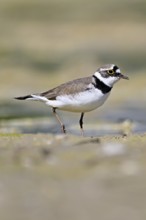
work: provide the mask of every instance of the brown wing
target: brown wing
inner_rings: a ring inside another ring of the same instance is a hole
[[[66,94],[67,95],[72,94],[76,94],[85,90],[88,89],[88,86],[91,82],[92,84],[92,77],[84,77],[86,78],[82,78],[67,82],[68,83],[61,84],[61,85],[57,87],[42,93],[40,95],[52,100],[56,99],[56,97],[62,95]]]

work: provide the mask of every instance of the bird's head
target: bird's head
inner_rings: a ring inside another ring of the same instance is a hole
[[[129,78],[121,73],[121,72],[118,66],[117,66],[113,64],[108,64],[106,65],[105,65],[101,67],[98,69],[97,70],[94,74],[94,76],[98,78],[101,81],[107,85],[111,87],[118,81],[121,79],[126,79],[128,80]]]

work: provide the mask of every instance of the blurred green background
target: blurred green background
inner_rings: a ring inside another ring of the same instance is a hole
[[[0,0],[0,77],[1,75],[0,86],[1,90],[0,97],[1,102],[0,115],[1,119],[23,116],[48,115],[49,110],[42,105],[34,105],[30,103],[25,104],[13,100],[13,97],[26,94],[45,91],[66,81],[79,77],[87,76],[91,74],[101,65],[108,63],[114,63],[118,65],[123,73],[127,74],[130,78],[130,82],[119,82],[112,94],[111,101],[107,103],[107,108],[115,104],[119,104],[137,106],[143,105],[140,99],[146,91],[144,81],[146,65],[145,59],[146,53],[146,2],[143,0],[125,0],[121,1],[113,0],[106,1],[100,0],[92,0],[88,1],[78,0],[70,1],[72,0],[18,0]]]

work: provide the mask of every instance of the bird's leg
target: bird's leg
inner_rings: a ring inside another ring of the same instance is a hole
[[[82,111],[81,116],[79,122],[79,123],[81,130],[82,136],[84,136],[83,124],[83,120],[84,114]]]
[[[56,108],[52,108],[52,110],[57,120],[61,126],[62,131],[65,135],[66,132],[65,125],[64,125],[56,112]]]

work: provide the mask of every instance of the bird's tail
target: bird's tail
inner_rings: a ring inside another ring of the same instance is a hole
[[[15,97],[15,99],[20,100],[28,100],[33,99],[33,96],[31,95],[27,95],[25,96]]]
[[[20,100],[27,100],[38,101],[47,102],[48,100],[48,99],[44,97],[39,94],[33,94],[31,95],[22,96],[18,97],[15,97],[15,99]]]

